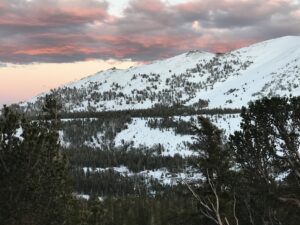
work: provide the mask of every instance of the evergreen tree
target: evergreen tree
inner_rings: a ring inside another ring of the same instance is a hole
[[[194,127],[196,136],[195,141],[191,147],[199,153],[199,162],[198,167],[204,176],[205,178],[205,183],[200,185],[197,192],[193,190],[193,188],[187,184],[189,188],[199,203],[199,209],[204,218],[203,218],[202,222],[210,225],[211,223],[221,225],[228,224],[226,225],[234,224],[238,225],[239,222],[236,213],[236,203],[235,190],[231,189],[232,185],[231,184],[232,176],[236,173],[230,171],[231,161],[230,152],[224,143],[222,136],[222,131],[210,122],[208,118],[198,117],[198,121],[199,127]]]
[[[191,147],[194,150],[199,154],[198,161],[199,162],[198,167],[208,182],[208,178],[213,179],[221,184],[225,182],[226,175],[230,167],[230,157],[229,152],[224,143],[223,132],[210,122],[209,118],[198,117],[198,121],[199,127],[194,126],[195,136],[194,141]]]
[[[70,218],[68,216],[73,204],[73,200],[68,172],[68,165],[65,157],[61,153],[59,145],[59,137],[57,127],[57,117],[55,122],[46,120],[36,121],[30,121],[21,115],[4,106],[0,120],[0,209],[0,224],[11,225],[9,224],[23,225],[28,224],[32,225],[45,224],[67,224]]]
[[[299,153],[300,135],[300,98],[265,98],[249,104],[249,108],[243,108],[241,115],[242,117],[241,130],[236,132],[230,138],[230,143],[239,171],[241,178],[238,182],[241,197],[244,208],[248,210],[245,213],[249,224],[298,224],[300,208],[300,190],[299,181],[300,157]]]

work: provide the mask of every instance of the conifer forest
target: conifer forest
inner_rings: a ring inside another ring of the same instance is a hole
[[[40,113],[34,117],[22,113],[13,107],[3,107],[0,119],[0,207],[0,220],[3,225],[37,224],[138,225],[183,225],[187,224],[250,225],[297,225],[300,218],[300,98],[296,97],[285,98],[275,97],[258,100],[237,111],[229,112],[213,110],[197,115],[189,120],[175,119],[174,115],[170,115],[167,108],[157,112],[155,117],[139,115],[138,111],[117,114],[105,113],[88,117],[83,114],[75,118],[62,119],[61,105],[52,95],[48,95]],[[187,155],[173,154],[163,154],[167,151],[163,145],[143,146],[138,147],[124,139],[120,147],[113,144],[114,139],[136,116],[147,118],[147,126],[153,129],[167,129],[176,128],[175,133],[193,135],[192,142],[186,144],[194,154]],[[212,123],[207,114],[220,115],[224,113],[241,116],[240,129],[226,137],[224,131]],[[82,143],[94,143],[96,138],[102,138],[97,147]],[[97,135],[100,129],[103,136]]]

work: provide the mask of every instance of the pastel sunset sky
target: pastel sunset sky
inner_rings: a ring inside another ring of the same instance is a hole
[[[300,0],[132,0],[0,0],[0,105],[22,101],[55,87],[111,67],[126,68],[151,61],[176,55],[194,49],[216,52],[224,52],[264,40],[289,35],[300,35]]]

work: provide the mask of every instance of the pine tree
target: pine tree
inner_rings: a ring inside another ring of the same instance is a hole
[[[299,220],[294,218],[300,211],[300,190],[299,181],[300,157],[299,153],[300,141],[300,98],[265,98],[249,104],[249,108],[243,108],[241,115],[242,117],[241,130],[236,132],[230,138],[230,143],[241,177],[239,184],[240,195],[243,200],[243,204],[250,224],[297,224]]]
[[[208,178],[213,179],[218,183],[218,190],[223,182],[230,167],[230,157],[229,152],[225,145],[222,131],[212,124],[208,118],[198,117],[198,121],[199,127],[194,126],[195,136],[194,141],[191,147],[194,150],[199,154],[198,161],[198,167],[208,182]]]
[[[10,225],[11,224],[28,224],[32,225],[43,224],[67,224],[69,211],[72,207],[71,204],[73,200],[70,183],[67,160],[61,153],[59,143],[59,137],[57,128],[58,118],[54,121],[43,120],[37,121],[32,121],[4,106],[0,120],[0,209],[0,224]]]
[[[199,191],[194,191],[192,187],[187,184],[192,193],[199,203],[199,209],[204,218],[202,222],[209,224],[212,222],[219,225],[229,225],[234,224],[238,225],[239,221],[236,214],[236,204],[235,191],[231,189],[231,176],[235,174],[234,172],[230,171],[231,163],[231,156],[228,149],[224,143],[222,136],[222,131],[210,122],[208,118],[200,117],[198,119],[199,127],[194,127],[196,136],[195,141],[191,147],[199,153],[199,162],[198,167],[204,176],[205,178],[205,183],[200,185]]]

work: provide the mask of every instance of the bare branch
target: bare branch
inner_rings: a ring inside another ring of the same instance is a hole
[[[236,223],[236,225],[239,225],[239,221],[237,216],[236,213],[236,194],[234,190],[234,196],[232,197],[234,197],[233,212]]]
[[[299,209],[300,207],[300,200],[296,198],[288,197],[279,197],[279,200],[283,202],[291,202],[297,206]]]

